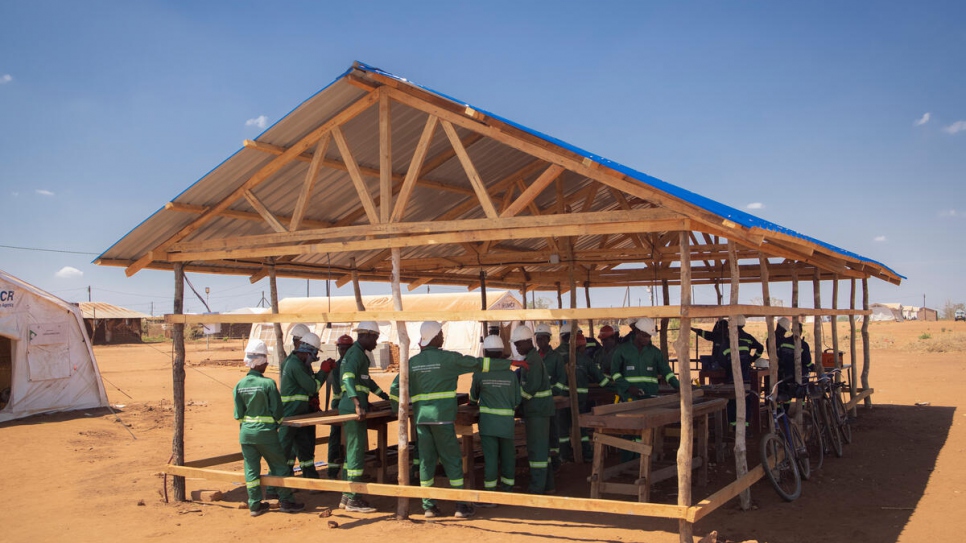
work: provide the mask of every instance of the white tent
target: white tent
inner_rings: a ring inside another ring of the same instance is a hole
[[[464,310],[481,310],[481,295],[477,292],[460,293],[416,294],[402,296],[402,307],[408,311],[438,311],[442,314]],[[443,348],[474,356],[481,356],[480,338],[484,333],[481,323],[476,321],[448,321],[443,323],[444,343]],[[327,297],[286,298],[279,301],[279,313],[342,313],[358,311],[353,296]],[[351,331],[357,323],[306,323],[309,329],[319,335],[323,343],[320,358],[336,357],[335,341],[342,335],[347,334],[355,338],[355,334]],[[388,366],[389,344],[400,345],[395,322],[379,322],[380,332],[380,343],[374,351],[374,364],[383,367]],[[508,291],[497,291],[487,290],[487,309],[523,309],[522,303]],[[270,349],[270,359],[274,359],[275,338],[272,323],[257,323],[252,325],[251,339],[262,339]],[[363,306],[370,311],[393,310],[392,296],[363,296]],[[410,341],[410,355],[416,355],[420,350],[418,345],[420,322],[407,322],[406,326]],[[292,349],[290,330],[296,323],[282,323],[286,352]],[[508,338],[510,323],[506,322],[501,324],[501,334]]]
[[[101,407],[109,404],[79,308],[16,278],[0,270],[0,395],[6,402],[0,412],[0,422],[42,413]]]
[[[872,303],[870,306],[872,313],[870,317],[871,322],[903,322],[903,306],[898,303]]]

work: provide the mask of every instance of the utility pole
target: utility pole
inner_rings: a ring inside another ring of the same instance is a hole
[[[152,300],[151,305],[151,309],[150,313],[153,318],[154,314],[154,303]]]
[[[210,330],[207,329],[206,325],[204,329],[206,340],[206,351],[210,349]],[[210,310],[209,297],[210,291],[210,287],[205,287],[206,298],[205,301],[206,308]]]
[[[89,284],[87,291],[88,289],[89,301],[90,302],[92,302],[92,298],[91,287]]]

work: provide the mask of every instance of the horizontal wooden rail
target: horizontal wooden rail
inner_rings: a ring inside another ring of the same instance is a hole
[[[861,391],[847,403],[846,402],[845,407],[846,413],[856,407],[859,402],[870,396],[874,393],[874,388],[870,388]]]
[[[688,512],[685,520],[694,523],[706,516],[735,497],[743,491],[749,488],[764,476],[764,470],[762,466],[758,465],[747,473],[736,480],[697,504],[688,508]]]

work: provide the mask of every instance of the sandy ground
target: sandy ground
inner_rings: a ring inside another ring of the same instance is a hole
[[[308,540],[339,537],[363,542],[386,538],[403,543],[439,538],[452,541],[464,538],[508,542],[541,541],[678,541],[676,522],[512,507],[480,510],[474,519],[461,522],[450,517],[433,522],[392,520],[395,499],[374,497],[372,501],[383,513],[367,515],[338,511],[325,520],[316,514],[323,507],[336,507],[338,495],[296,495],[308,504],[306,513],[290,515],[274,512],[251,519],[244,508],[244,489],[230,485],[188,479],[188,490],[222,490],[226,500],[213,504],[164,502],[160,470],[171,454],[171,348],[169,344],[100,347],[95,350],[112,405],[123,405],[115,416],[106,410],[45,415],[0,425],[3,459],[0,475],[7,497],[0,512],[4,541],[130,541],[182,539],[195,541],[276,540]],[[736,499],[695,525],[696,536],[718,530],[719,540],[775,542],[933,542],[962,540],[966,520],[960,514],[966,504],[966,468],[959,462],[966,444],[966,418],[958,409],[965,401],[961,392],[966,369],[966,322],[872,324],[872,362],[873,410],[862,409],[854,426],[855,439],[841,459],[828,457],[819,475],[805,484],[802,497],[792,504],[781,501],[765,480],[752,487],[753,510],[740,511]],[[238,451],[237,426],[232,419],[231,388],[246,372],[239,362],[241,342],[212,342],[209,350],[203,341],[188,346],[186,457],[196,459]],[[569,464],[560,475],[561,495],[588,496],[587,467]],[[695,499],[704,498],[734,476],[733,460],[714,465],[711,486],[695,489]],[[664,483],[655,492],[655,501],[675,504],[674,483]],[[386,387],[394,374],[374,374]],[[316,458],[324,459],[324,446],[320,446]],[[328,520],[338,521],[338,529],[328,527]],[[225,468],[241,469],[239,462]]]

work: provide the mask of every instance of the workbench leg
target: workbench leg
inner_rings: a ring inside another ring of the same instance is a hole
[[[724,418],[726,412],[723,410],[719,410],[714,413],[715,443],[715,458],[718,463],[725,461],[726,447],[724,438],[725,428]]]
[[[600,486],[602,482],[604,459],[604,445],[600,442],[596,440],[594,442],[594,454],[592,464],[591,487],[590,497],[594,499],[600,498]],[[596,437],[597,433],[594,434]]]
[[[652,461],[659,462],[664,459],[664,450],[665,436],[664,427],[655,428],[654,449],[652,453]]]
[[[461,437],[462,445],[464,476],[464,488],[469,489],[475,488],[475,481],[474,477],[475,469],[475,461],[473,447],[473,433],[465,434]]]
[[[652,463],[651,458],[653,454],[640,454],[640,461],[638,495],[638,502],[648,502],[650,493],[651,483],[651,467]],[[655,429],[644,429],[641,435],[643,444],[652,447],[652,453],[655,439]]]
[[[379,467],[377,471],[377,483],[382,484],[387,480],[388,458],[388,424],[382,424],[377,430],[377,442],[379,463]]]
[[[709,460],[708,445],[708,414],[698,417],[695,429],[697,433],[697,440],[698,454],[701,459],[701,465],[699,468],[697,482],[699,487],[703,487],[707,486],[708,480],[708,464]]]

